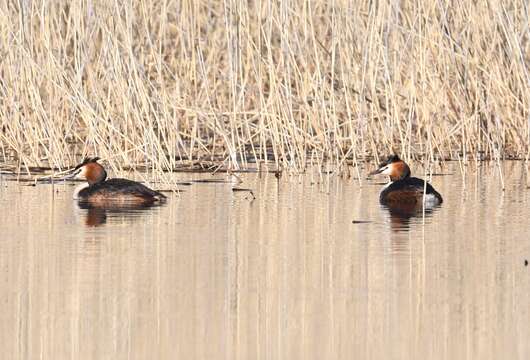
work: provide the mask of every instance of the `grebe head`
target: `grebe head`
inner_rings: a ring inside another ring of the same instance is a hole
[[[85,158],[83,162],[75,167],[74,173],[76,179],[82,179],[87,181],[89,185],[93,185],[105,181],[107,174],[104,168],[96,161],[100,158],[96,157],[94,158]]]
[[[391,181],[395,181],[402,180],[410,176],[410,169],[408,165],[396,155],[390,155],[384,162],[380,164],[378,169],[370,173],[369,175],[381,174],[388,175]]]

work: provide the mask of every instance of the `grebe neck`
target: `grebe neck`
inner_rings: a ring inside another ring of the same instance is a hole
[[[76,186],[74,190],[73,197],[74,200],[78,200],[79,198],[79,192],[88,187],[89,185],[88,183],[84,183]]]

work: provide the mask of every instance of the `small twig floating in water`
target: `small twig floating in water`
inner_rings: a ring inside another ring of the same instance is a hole
[[[155,191],[157,191],[163,193],[175,193],[179,194],[185,192],[185,190],[179,189],[159,189]]]
[[[197,183],[227,183],[231,182],[225,179],[217,178],[213,178],[211,179],[204,179],[192,180],[192,182]]]
[[[362,220],[353,220],[352,223],[355,224],[363,224],[372,223],[372,221]]]
[[[247,188],[232,188],[232,191],[235,192],[252,192],[252,190]]]

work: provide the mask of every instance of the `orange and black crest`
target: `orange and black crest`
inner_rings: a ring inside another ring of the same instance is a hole
[[[75,170],[79,169],[80,168],[85,165],[86,165],[90,163],[97,163],[98,159],[99,160],[101,159],[99,157],[95,157],[91,158],[90,157],[86,157],[81,163],[75,166]]]

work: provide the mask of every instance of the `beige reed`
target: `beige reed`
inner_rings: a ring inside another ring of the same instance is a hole
[[[407,159],[528,158],[530,141],[529,8],[527,1],[396,1],[301,1],[244,0],[205,1],[187,0],[25,1],[0,1],[0,161],[16,161],[20,167],[49,166],[60,169],[77,162],[85,155],[99,155],[116,167],[144,165],[157,172],[195,166],[217,166],[233,171],[262,161],[283,169],[302,171],[309,164],[331,164],[336,167],[395,151]]]

